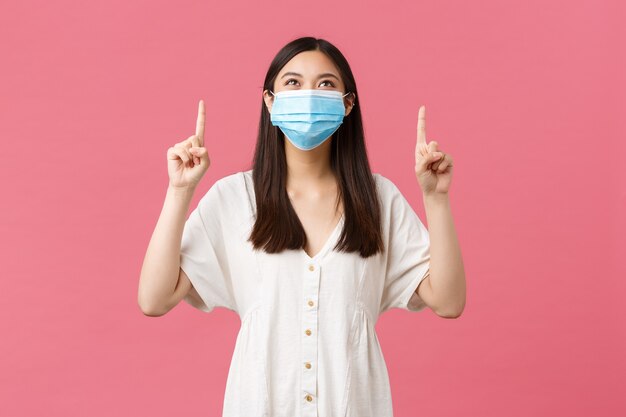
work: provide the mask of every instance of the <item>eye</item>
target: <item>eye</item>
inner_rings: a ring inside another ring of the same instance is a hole
[[[330,87],[335,87],[335,85],[332,81],[328,80],[324,80],[319,84],[321,85],[325,83],[328,83]],[[296,79],[292,78],[291,78],[286,81],[285,85],[294,85],[296,84],[291,84],[292,81],[298,82]]]

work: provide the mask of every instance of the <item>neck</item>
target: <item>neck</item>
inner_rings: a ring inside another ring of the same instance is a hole
[[[291,144],[287,138],[285,138],[285,151],[288,170],[287,181],[288,189],[292,186],[298,188],[298,184],[307,184],[324,182],[335,177],[330,164],[331,139],[327,140],[319,146],[311,150],[305,151],[297,148]]]

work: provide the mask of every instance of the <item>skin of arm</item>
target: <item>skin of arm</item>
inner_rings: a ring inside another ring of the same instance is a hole
[[[180,267],[180,255],[183,233],[191,200],[198,184],[210,165],[210,159],[204,145],[205,109],[204,100],[199,100],[195,134],[169,148],[167,154],[169,182],[163,207],[147,249],[140,275],[138,293],[138,304],[144,314],[150,316],[162,316],[177,305],[192,288],[190,280]]]
[[[446,318],[458,318],[464,310],[466,299],[466,282],[463,261],[451,210],[449,197],[446,193],[441,195],[424,195],[424,203],[430,238],[430,252],[431,260],[429,276],[423,280],[418,289],[418,294],[424,301],[438,316]]]
[[[450,154],[444,153],[438,150],[438,143],[434,141],[426,142],[426,131],[425,106],[421,106],[418,113],[417,138],[415,153],[415,172],[422,191],[430,238],[430,262],[429,274],[420,284],[416,290],[419,296],[438,316],[446,318],[457,318],[462,314],[466,301],[466,284],[464,267],[460,248],[450,206],[449,193],[452,177],[453,160]]]
[[[163,207],[147,249],[140,275],[138,295],[138,303],[143,313],[149,316],[161,316],[171,309],[190,290],[190,284],[188,280],[179,280],[181,239],[188,209],[194,192],[193,188],[179,188],[168,186]]]

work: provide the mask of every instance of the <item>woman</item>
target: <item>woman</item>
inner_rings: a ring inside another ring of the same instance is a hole
[[[394,307],[416,312],[428,306],[441,317],[459,317],[466,301],[464,272],[448,200],[453,158],[438,149],[436,142],[425,143],[425,107],[419,108],[415,172],[423,194],[430,231],[426,229],[395,185],[381,174],[372,174],[368,163],[355,82],[345,57],[327,41],[306,36],[288,43],[275,57],[265,77],[260,125],[253,167],[218,180],[203,197],[185,222],[185,217],[195,188],[211,163],[204,145],[205,108],[200,100],[196,133],[168,150],[169,185],[163,210],[149,245],[140,278],[139,303],[144,314],[160,317],[182,300],[207,313],[220,306],[237,312],[241,321],[227,381],[222,415],[230,417],[279,416],[339,416],[378,417],[393,416],[388,373],[373,325],[381,313]]]

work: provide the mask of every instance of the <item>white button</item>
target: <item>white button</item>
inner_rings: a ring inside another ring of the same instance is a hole
[[[310,266],[309,264],[309,269],[310,271],[314,271],[315,269],[315,267],[312,263]]]

